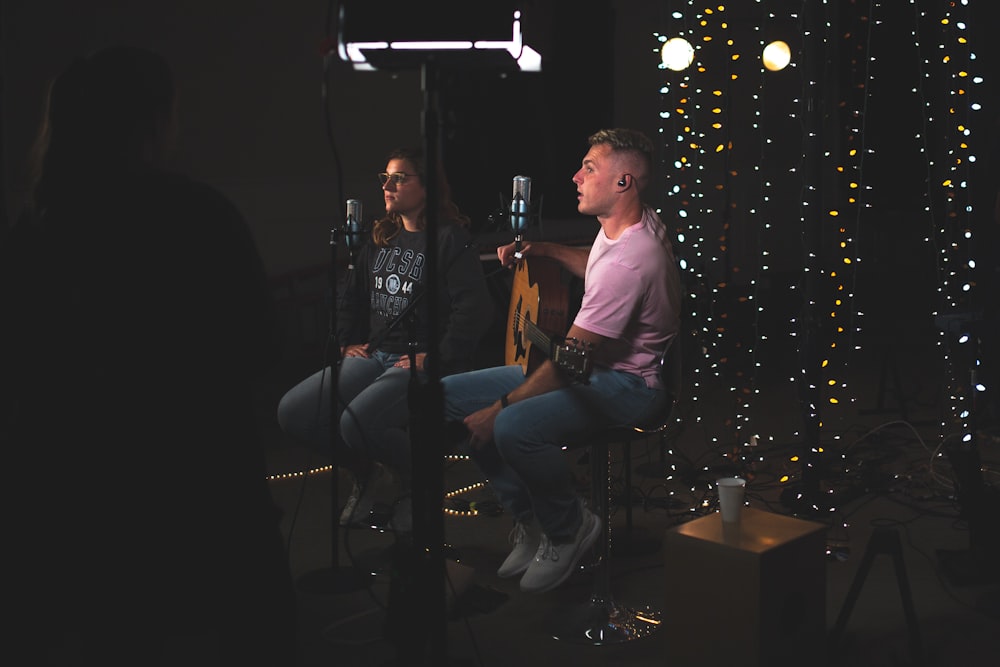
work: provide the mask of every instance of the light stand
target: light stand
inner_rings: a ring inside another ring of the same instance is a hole
[[[329,274],[330,292],[328,350],[330,377],[330,444],[333,461],[330,477],[331,509],[331,567],[305,573],[297,580],[297,587],[302,592],[327,595],[352,592],[366,588],[371,585],[373,577],[370,573],[365,573],[353,566],[342,566],[339,561],[340,557],[339,491],[337,457],[337,421],[339,394],[339,373],[341,357],[337,318],[338,300],[337,266],[338,262],[338,235],[346,232],[335,227],[330,232],[330,267]],[[320,396],[322,393],[322,382],[321,378]]]
[[[446,615],[443,511],[444,401],[436,359],[439,321],[437,293],[439,189],[437,166],[439,162],[440,118],[438,107],[438,70],[432,57],[421,64],[421,82],[424,103],[423,118],[426,202],[426,249],[427,276],[424,293],[431,295],[427,301],[428,328],[427,357],[432,362],[425,367],[426,385],[421,387],[414,372],[409,393],[410,435],[413,467],[412,502],[413,524],[412,542],[399,545],[400,565],[393,570],[405,576],[401,582],[397,576],[391,598],[389,627],[397,650],[397,664],[446,665]],[[411,351],[411,363],[416,360]]]
[[[397,664],[446,665],[447,612],[443,505],[444,485],[444,401],[437,358],[439,318],[437,298],[438,272],[438,232],[440,195],[438,177],[441,120],[438,93],[442,68],[540,71],[541,56],[523,42],[520,27],[521,14],[504,2],[425,4],[402,1],[379,4],[358,0],[341,4],[339,47],[342,58],[353,63],[356,70],[375,69],[392,70],[420,68],[423,99],[422,121],[425,159],[426,217],[426,278],[428,333],[426,384],[409,392],[410,436],[413,464],[412,505],[413,521],[412,544],[401,543],[400,561],[390,593],[389,630],[397,652]],[[461,26],[462,35],[456,35],[453,26]]]

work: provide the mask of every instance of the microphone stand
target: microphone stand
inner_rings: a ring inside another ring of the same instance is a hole
[[[338,262],[338,233],[348,233],[334,227],[330,233],[330,265],[329,278],[331,299],[330,303],[328,345],[330,376],[330,443],[333,460],[330,478],[331,510],[331,567],[304,573],[298,580],[298,589],[304,592],[319,594],[331,594],[346,593],[364,589],[372,584],[373,574],[363,572],[354,566],[340,566],[339,521],[339,469],[336,463],[338,423],[336,419],[339,397],[339,373],[341,357],[337,318],[338,304],[337,266]],[[350,263],[353,271],[353,257]]]

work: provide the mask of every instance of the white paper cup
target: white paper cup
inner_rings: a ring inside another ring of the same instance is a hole
[[[737,477],[731,478],[721,478],[716,481],[718,494],[722,522],[738,522],[740,518],[745,496],[745,480]]]

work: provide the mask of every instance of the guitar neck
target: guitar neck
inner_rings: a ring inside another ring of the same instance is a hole
[[[552,350],[553,346],[552,339],[548,336],[530,320],[523,320],[523,330],[525,335],[532,344],[538,347],[541,352],[548,358],[552,358]]]

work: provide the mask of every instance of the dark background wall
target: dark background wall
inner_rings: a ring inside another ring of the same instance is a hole
[[[249,220],[271,274],[278,274],[327,261],[329,229],[342,219],[345,198],[361,198],[368,218],[381,210],[381,191],[374,175],[384,167],[386,153],[393,147],[422,141],[423,88],[418,70],[359,72],[335,57],[323,62],[323,46],[333,27],[330,13],[338,3],[321,2],[276,3],[259,0],[229,2],[122,0],[4,0],[0,14],[2,78],[3,213],[8,221],[18,214],[25,191],[24,162],[39,122],[46,83],[75,56],[116,42],[147,46],[164,54],[173,65],[179,86],[182,134],[173,165],[220,188],[236,202]],[[547,53],[543,73],[504,75],[490,71],[457,71],[444,75],[439,86],[443,121],[442,152],[457,201],[481,229],[511,190],[511,178],[518,173],[534,177],[534,192],[544,196],[544,215],[566,217],[575,215],[575,197],[570,179],[586,149],[586,135],[613,122],[614,25],[610,1],[577,6],[562,0],[529,3],[525,18],[526,39]]]
[[[270,271],[276,275],[327,261],[329,228],[342,218],[345,197],[362,198],[368,217],[380,210],[380,190],[375,178],[390,147],[420,141],[423,98],[419,72],[358,72],[334,57],[324,72],[323,45],[330,33],[335,2],[278,3],[266,1],[136,0],[4,0],[0,6],[3,214],[8,221],[18,212],[24,192],[23,163],[38,124],[46,82],[76,55],[119,41],[147,46],[163,53],[173,65],[179,82],[183,129],[174,165],[224,190],[247,216]],[[509,192],[514,174],[531,175],[546,218],[571,221],[576,215],[571,177],[586,149],[585,136],[602,126],[623,125],[641,128],[659,141],[664,162],[669,159],[669,142],[660,135],[663,71],[659,69],[655,30],[672,30],[671,11],[680,1],[610,0],[583,3],[566,0],[525,1],[525,40],[544,54],[544,72],[503,76],[494,72],[468,71],[446,75],[440,92],[444,119],[443,152],[456,199],[481,230]],[[878,187],[880,211],[872,220],[876,244],[867,247],[885,260],[910,243],[895,232],[914,229],[910,214],[922,185],[921,158],[909,141],[913,129],[899,119],[916,117],[903,73],[912,72],[911,64],[889,39],[880,55],[879,88],[871,107],[872,138],[886,141],[869,176]],[[996,115],[995,47],[988,35],[996,4],[979,1],[974,31],[991,106],[982,113]],[[734,252],[754,257],[753,230],[742,233],[737,217],[733,230]],[[909,3],[897,2],[881,9],[887,24],[913,16]],[[989,213],[985,163],[976,208]],[[755,13],[737,8],[729,9],[733,21],[754,21]],[[778,268],[796,271],[799,258],[792,251]],[[653,187],[647,196],[656,205],[665,203],[662,188]],[[796,74],[788,74],[789,94],[795,94]],[[901,27],[899,45],[911,38]],[[803,3],[786,3],[789,12]]]

